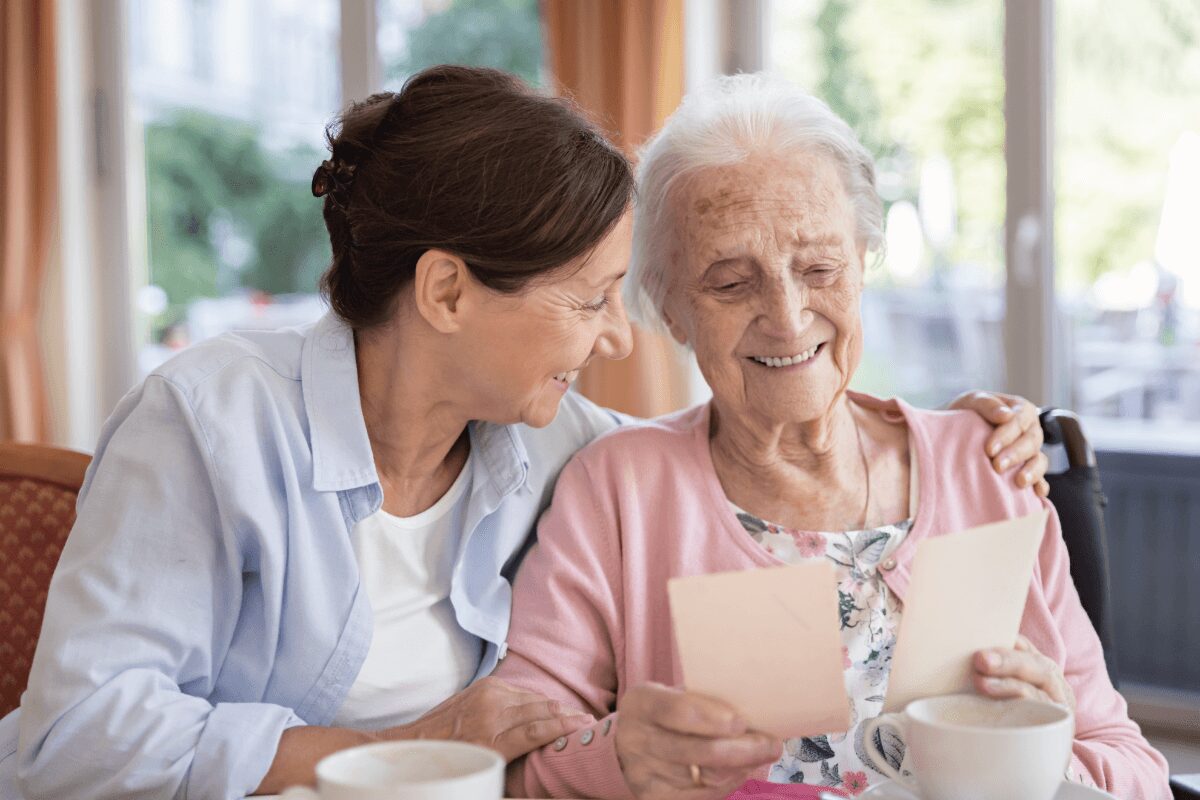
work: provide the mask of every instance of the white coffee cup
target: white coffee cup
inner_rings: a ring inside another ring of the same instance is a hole
[[[505,761],[499,753],[484,747],[461,742],[423,740],[386,742],[361,746],[334,753],[317,762],[317,790],[304,787],[290,787],[281,796],[282,800],[501,800],[504,787]]]
[[[928,698],[910,702],[902,712],[882,715],[863,726],[863,744],[878,769],[927,800],[1052,800],[1061,784],[1070,758],[1074,732],[1074,719],[1070,709],[1048,702],[1027,699],[995,700],[976,695],[962,694]],[[899,729],[906,748],[905,765],[910,765],[915,780],[883,761],[873,743],[877,730],[889,726]]]

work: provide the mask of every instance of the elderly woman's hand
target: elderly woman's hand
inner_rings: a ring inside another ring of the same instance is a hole
[[[983,695],[995,698],[1029,698],[1047,700],[1075,710],[1075,697],[1058,664],[1038,651],[1025,636],[1019,636],[1013,649],[994,649],[977,651],[973,660],[973,681],[976,688]]]
[[[1020,396],[980,391],[974,391],[959,395],[948,408],[974,411],[995,427],[984,446],[996,472],[1001,473],[1018,464],[1022,464],[1016,475],[1016,484],[1021,487],[1032,486],[1039,496],[1048,497],[1050,487],[1044,478],[1049,461],[1041,449],[1043,438],[1037,407]]]
[[[616,748],[626,783],[638,798],[686,798],[693,800],[724,797],[739,786],[754,769],[774,762],[781,754],[782,743],[765,734],[748,730],[747,725],[732,708],[718,700],[657,684],[646,684],[627,691],[620,703]]]

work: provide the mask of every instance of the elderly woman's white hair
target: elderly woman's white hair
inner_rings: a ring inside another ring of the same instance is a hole
[[[627,305],[637,321],[656,327],[662,326],[661,309],[668,286],[669,256],[676,226],[671,214],[673,190],[695,171],[737,163],[756,153],[786,154],[820,150],[835,160],[854,209],[858,241],[877,251],[883,245],[883,211],[876,188],[873,160],[849,126],[822,101],[781,78],[757,73],[723,77],[687,96],[658,133],[642,148],[636,174],[638,188],[633,237],[633,253],[626,293]]]

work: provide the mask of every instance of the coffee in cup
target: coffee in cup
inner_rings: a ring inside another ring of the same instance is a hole
[[[355,747],[327,756],[316,765],[317,789],[293,786],[283,793],[280,800],[501,800],[504,786],[505,762],[500,754],[485,747],[454,741],[417,740],[386,742]]]
[[[1070,709],[1049,702],[1027,699],[995,700],[967,693],[921,699],[908,704],[902,712],[882,715],[863,726],[863,746],[880,771],[919,794],[923,800],[1052,800],[1064,779],[1074,736],[1074,720]],[[911,778],[882,759],[874,745],[876,734],[883,726],[898,729],[906,747],[905,765],[911,767]]]

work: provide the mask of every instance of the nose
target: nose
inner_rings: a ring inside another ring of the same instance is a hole
[[[801,281],[785,280],[777,282],[769,282],[764,287],[759,323],[764,333],[773,338],[792,341],[796,340],[812,323],[814,314],[809,307],[809,288]]]
[[[613,360],[622,360],[631,354],[633,346],[633,337],[631,327],[619,292],[616,296],[610,303],[609,312],[606,316],[606,325],[596,341],[595,351],[598,355]]]

